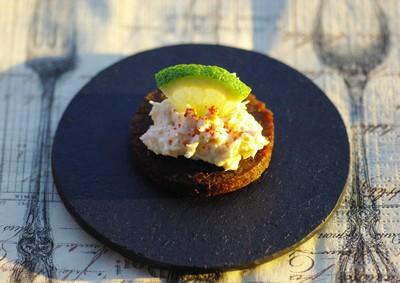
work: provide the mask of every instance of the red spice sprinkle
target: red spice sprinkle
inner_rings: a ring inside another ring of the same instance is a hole
[[[184,117],[190,116],[194,119],[197,119],[198,115],[197,115],[195,110],[192,108],[186,108],[184,115]]]
[[[214,115],[217,111],[217,109],[214,105],[212,106],[208,109],[208,110],[210,114],[210,115]]]
[[[172,143],[172,139],[169,139],[168,142],[170,146]]]

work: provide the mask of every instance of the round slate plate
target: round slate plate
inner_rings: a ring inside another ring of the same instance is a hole
[[[325,221],[337,204],[347,179],[349,167],[349,145],[345,127],[338,112],[322,91],[307,78],[293,69],[275,60],[260,54],[233,48],[209,45],[178,45],[140,53],[122,60],[101,72],[79,91],[66,110],[61,120],[54,140],[52,160],[53,174],[59,194],[72,215],[90,234],[129,258],[164,267],[175,268],[189,272],[197,272],[248,267],[276,257],[311,236]],[[274,113],[276,138],[270,167],[259,181],[237,192],[212,198],[179,197],[165,193],[143,177],[135,168],[135,159],[131,158],[129,146],[129,129],[132,115],[148,92],[155,89],[154,73],[162,68],[179,63],[196,63],[218,65],[238,74],[242,80],[251,86],[258,99],[265,102]]]

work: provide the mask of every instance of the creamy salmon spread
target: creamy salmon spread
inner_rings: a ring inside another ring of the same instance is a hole
[[[140,138],[147,148],[157,154],[174,157],[182,156],[211,163],[228,170],[237,170],[240,160],[255,156],[257,152],[270,142],[267,138],[262,135],[263,128],[247,110],[246,106],[247,102],[238,103],[233,110],[226,114],[220,116],[218,109],[214,106],[208,108],[204,115],[198,115],[195,109],[188,104],[184,112],[178,112],[169,100],[166,99],[161,102],[151,102],[152,108],[149,114],[153,120],[153,124]]]

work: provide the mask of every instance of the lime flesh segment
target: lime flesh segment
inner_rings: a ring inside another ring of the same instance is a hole
[[[175,81],[160,88],[162,92],[166,95],[179,112],[184,112],[187,106],[189,105],[194,108],[199,115],[204,115],[211,106],[215,106],[221,114],[225,114],[232,110],[236,105],[243,100],[238,97],[232,96],[225,88],[217,83],[205,79],[195,78],[183,78]]]
[[[179,111],[184,111],[188,104],[195,108],[199,114],[204,114],[210,106],[216,106],[220,112],[225,113],[231,110],[236,105],[246,98],[252,89],[239,80],[237,76],[218,66],[208,66],[196,64],[180,64],[160,70],[155,76],[158,88],[166,95]]]

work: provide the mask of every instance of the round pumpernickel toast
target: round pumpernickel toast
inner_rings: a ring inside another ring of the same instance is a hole
[[[274,130],[273,115],[271,111],[266,108],[265,104],[256,99],[254,95],[250,94],[247,99],[248,100],[247,109],[263,127],[263,134],[271,142],[262,149],[258,151],[254,158],[248,158],[240,161],[238,169],[226,171],[222,168],[206,162],[199,160],[188,159],[184,157],[180,157],[176,158],[162,155],[157,155],[148,149],[140,139],[140,136],[144,134],[153,123],[149,113],[152,107],[149,101],[153,101],[160,102],[166,98],[161,91],[157,90],[148,94],[136,113],[134,114],[131,127],[133,159],[138,168],[149,178],[154,182],[159,183],[163,189],[167,189],[176,193],[188,195],[193,195],[212,196],[227,193],[240,189],[257,180],[268,167],[270,162],[274,140]]]

